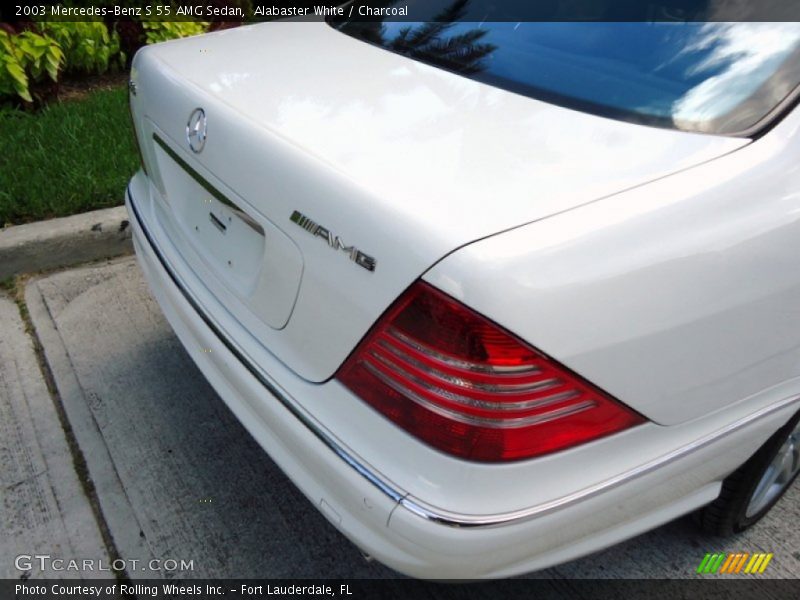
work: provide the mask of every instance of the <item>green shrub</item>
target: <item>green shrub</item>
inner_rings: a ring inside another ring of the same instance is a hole
[[[57,93],[59,77],[62,71],[75,74],[102,74],[114,67],[125,68],[126,54],[121,48],[121,39],[116,26],[110,28],[103,21],[61,22],[42,21],[26,24],[29,29],[15,34],[11,28],[0,28],[0,102],[14,101],[17,97],[27,103],[42,104],[47,97]],[[150,44],[207,32],[209,22],[189,21],[176,22],[162,21],[130,22],[144,31],[144,41]],[[140,42],[133,39],[134,50]],[[134,39],[137,31],[132,31]]]
[[[16,35],[9,35],[6,31],[0,30],[0,96],[16,96],[29,103],[34,102],[33,85],[49,77],[53,83],[57,82],[59,72],[64,56],[59,44],[53,39],[31,31],[25,31]]]
[[[206,32],[209,26],[209,22],[191,21],[144,21],[143,24],[145,31],[146,43],[151,44],[199,34]]]
[[[64,53],[65,63],[65,71],[70,73],[103,74],[113,65],[124,66],[125,62],[125,57],[120,48],[119,36],[115,30],[110,32],[106,24],[100,21],[87,21],[83,22],[42,22],[38,24],[41,32],[57,41]]]

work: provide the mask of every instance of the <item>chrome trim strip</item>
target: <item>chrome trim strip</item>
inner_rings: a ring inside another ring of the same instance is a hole
[[[239,218],[256,232],[263,237],[265,233],[262,225],[216,188],[201,175],[181,157],[157,134],[153,133],[152,138],[158,145],[179,167],[202,187],[219,202],[228,208]]]
[[[143,224],[128,187],[127,196],[137,223],[167,274],[198,315],[223,343],[277,400],[304,424],[318,439],[371,484],[399,505],[422,518],[440,525],[462,528],[483,528],[503,526],[533,519],[588,499],[657,470],[713,443],[756,421],[769,416],[800,401],[800,395],[791,396],[755,412],[674,451],[599,483],[546,503],[514,511],[485,515],[475,515],[458,513],[435,507],[400,491],[361,463],[287,398],[261,369],[255,365],[235,342],[227,337],[178,278],[169,265]]]
[[[635,468],[599,483],[546,503],[520,510],[488,515],[470,515],[448,511],[434,507],[409,495],[400,500],[400,505],[422,518],[444,525],[463,528],[472,527],[495,527],[524,521],[542,516],[596,496],[630,481],[637,479],[678,460],[717,441],[754,422],[790,406],[800,400],[800,395],[796,395],[784,399],[736,421],[693,442]]]
[[[246,353],[235,341],[225,334],[223,329],[209,314],[181,280],[162,253],[145,227],[134,202],[128,185],[127,196],[136,222],[165,271],[177,288],[203,321],[226,347],[259,382],[265,387],[267,391],[297,418],[326,446],[368,481],[395,502],[399,502],[405,495],[388,482],[379,477],[343,448],[279,390],[266,373],[249,358]]]

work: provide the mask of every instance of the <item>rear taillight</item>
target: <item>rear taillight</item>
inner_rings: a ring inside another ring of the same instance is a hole
[[[545,356],[490,321],[424,282],[418,282],[407,291],[372,329],[337,374],[337,378],[353,392],[402,428],[432,446],[450,454],[471,460],[488,462],[511,461],[543,455],[614,433],[643,422],[643,418],[551,359]]]

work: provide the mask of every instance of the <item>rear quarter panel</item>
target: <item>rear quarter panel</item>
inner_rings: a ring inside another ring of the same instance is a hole
[[[778,127],[743,149],[652,183],[473,244],[450,255],[430,270],[424,278],[516,333],[659,424],[670,425],[690,420],[750,400],[756,410],[765,390],[786,383],[800,391],[800,386],[800,291],[800,164],[800,110],[796,109]]]

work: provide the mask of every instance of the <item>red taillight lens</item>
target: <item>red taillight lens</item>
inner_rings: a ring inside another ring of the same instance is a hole
[[[613,433],[643,422],[643,418],[568,370],[483,317],[427,284],[419,281],[407,291],[373,328],[337,374],[337,378],[353,392],[401,427],[430,445],[450,454],[476,461],[494,462],[524,459],[557,451]]]

